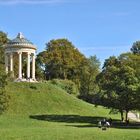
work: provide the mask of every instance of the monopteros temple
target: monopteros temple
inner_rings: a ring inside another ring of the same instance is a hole
[[[22,35],[22,33],[18,33],[17,37],[14,39],[8,42],[6,46],[5,44],[5,63],[6,73],[12,73],[13,78],[14,76],[15,81],[23,81],[32,82],[36,81],[35,76],[35,60],[36,46]]]

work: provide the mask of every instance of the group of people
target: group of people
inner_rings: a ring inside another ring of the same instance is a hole
[[[112,119],[111,118],[107,119],[104,118],[104,119],[98,122],[98,127],[104,129],[102,130],[106,130],[106,128],[109,128],[112,124]]]

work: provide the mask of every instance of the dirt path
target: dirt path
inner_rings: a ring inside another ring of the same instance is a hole
[[[137,122],[140,122],[140,119],[137,118],[136,114],[135,114],[131,112],[128,113],[128,118]]]

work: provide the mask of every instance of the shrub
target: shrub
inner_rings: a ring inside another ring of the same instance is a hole
[[[7,76],[5,74],[1,73],[0,74],[0,114],[2,114],[8,107],[9,99],[9,95],[7,95],[5,91],[5,87],[7,83],[6,80]]]
[[[67,92],[67,93],[71,94],[78,95],[79,91],[78,93],[78,89],[75,83],[69,80],[64,80],[54,79],[50,81],[51,83],[52,84],[53,84],[61,88]]]

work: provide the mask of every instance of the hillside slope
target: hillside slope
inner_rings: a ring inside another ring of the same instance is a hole
[[[104,132],[97,127],[97,122],[104,117],[110,117],[108,114],[109,110],[102,107],[101,106],[96,108],[92,105],[78,99],[74,96],[70,95],[60,88],[51,84],[47,82],[48,83],[9,83],[6,89],[8,94],[11,96],[9,109],[6,114],[0,116],[0,140],[94,140],[121,140],[119,139],[128,140],[138,140],[140,136],[139,129],[131,128],[130,129],[126,128],[110,128]],[[118,115],[112,115],[111,118],[118,118]]]
[[[94,106],[76,98],[75,96],[70,95],[60,88],[51,84],[46,82],[47,83],[9,83],[6,89],[7,92],[10,96],[9,110],[5,114],[22,115],[42,114],[72,114],[85,115],[108,116],[108,114],[109,110],[102,107],[94,107]]]

